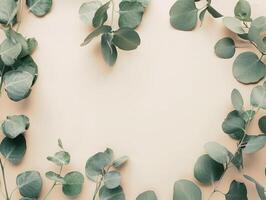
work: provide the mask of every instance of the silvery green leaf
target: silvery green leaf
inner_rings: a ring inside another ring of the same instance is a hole
[[[242,139],[245,131],[246,122],[240,115],[238,111],[231,111],[227,116],[222,125],[222,128],[225,133],[230,135],[231,137],[235,139],[240,140]]]
[[[248,111],[241,112],[240,117],[246,121],[244,122],[247,122],[254,118],[255,112],[256,111],[250,110],[246,110]]]
[[[266,135],[259,135],[257,136],[251,136],[248,138],[247,143],[244,148],[243,151],[243,153],[249,154],[254,153],[260,150],[265,146],[266,140]]]
[[[174,187],[174,191],[173,200],[202,200],[202,193],[200,189],[197,185],[190,181],[186,180],[178,180],[180,181],[176,181]]]
[[[144,192],[139,195],[138,196],[136,199],[137,200],[157,200],[157,197],[154,191],[146,191]]]
[[[70,162],[70,154],[68,152],[64,151],[61,151],[56,153],[54,154],[56,155],[47,157],[48,160],[59,166],[68,165]]]
[[[204,145],[205,150],[212,159],[221,164],[225,164],[229,162],[231,154],[226,148],[218,143],[214,142],[209,142]]]
[[[24,135],[21,135],[14,139],[7,138],[7,137],[3,139],[0,145],[0,151],[3,156],[10,162],[15,165],[19,164],[22,160],[25,154],[26,150],[26,141]]]
[[[29,55],[31,55],[37,47],[38,45],[38,43],[36,39],[34,38],[29,38],[28,40],[27,38],[28,49]]]
[[[102,175],[102,172],[105,167],[111,164],[112,160],[111,161],[110,155],[104,152],[100,152],[89,158],[86,164],[85,168],[86,176],[91,180],[96,182],[97,176]]]
[[[235,52],[235,43],[233,39],[229,37],[226,37],[221,39],[216,43],[215,48],[215,53],[218,57],[226,59],[231,58],[234,56]]]
[[[31,12],[36,16],[40,17],[44,16],[48,13],[50,12],[52,5],[52,0],[26,0],[26,3],[30,12]]]
[[[18,175],[16,181],[18,189],[20,193],[23,197],[34,198],[38,198],[41,192],[43,183],[42,184],[42,179],[39,172],[35,171],[27,171]]]
[[[104,176],[104,184],[106,188],[111,189],[118,188],[116,187],[120,186],[121,182],[121,176],[119,172],[115,171],[111,171],[107,173]]]
[[[251,21],[251,7],[248,1],[246,0],[239,0],[236,5],[234,10],[235,16],[239,19],[243,21]]]
[[[99,194],[100,200],[125,200],[125,195],[123,190],[121,186],[118,187],[114,189],[109,189],[104,186],[102,186],[99,192]]]
[[[238,90],[236,89],[234,89],[231,94],[231,100],[232,104],[237,111],[241,112],[243,109],[244,102],[242,96]]]
[[[210,184],[216,181],[220,180],[221,177],[224,172],[224,166],[221,164],[212,159],[209,155],[205,154],[206,155],[202,155],[197,161],[194,167],[194,177],[200,182],[204,184]]]
[[[254,87],[251,93],[250,100],[250,102],[252,106],[264,109],[266,109],[266,87],[264,86],[259,86],[261,85]]]
[[[0,23],[6,25],[11,24],[13,21],[16,15],[18,7],[17,4],[18,3],[14,0],[0,0]]]
[[[223,20],[224,25],[230,30],[235,33],[240,34],[244,34],[245,32],[243,28],[242,29],[241,21],[239,19],[232,17],[224,17]]]
[[[29,119],[27,116],[23,115],[15,115],[13,116],[8,116],[6,120],[2,123],[2,130],[5,136],[11,139],[13,139],[17,137],[22,134],[24,134],[29,127]]]
[[[134,29],[141,23],[142,17],[144,12],[144,8],[141,3],[135,1],[135,2],[122,1],[119,5],[120,10],[119,13],[120,13],[119,20],[119,27],[126,27]]]
[[[101,34],[108,33],[110,33],[112,29],[110,26],[108,26],[104,25],[96,29],[86,37],[84,41],[81,45],[82,46],[84,46],[91,42],[92,40],[93,39]]]
[[[258,122],[259,127],[262,132],[265,133],[266,133],[266,116],[264,116],[260,118]]]
[[[22,50],[22,48],[21,44],[15,42],[9,39],[7,39],[3,41],[3,42],[0,46],[0,54],[1,58],[5,65],[10,65],[14,64],[16,60],[20,54]]]
[[[75,172],[71,172],[65,175],[63,179],[64,179],[64,181],[62,189],[64,194],[69,197],[74,197],[78,195],[79,195],[82,190],[83,185],[84,181],[84,179],[83,175],[79,172],[73,171]]]
[[[259,17],[252,21],[251,25],[249,29],[248,36],[249,39],[254,42],[259,50],[263,52],[266,52],[265,36],[266,26],[266,17],[262,16],[263,17]]]
[[[229,191],[225,194],[225,196],[226,200],[248,200],[247,195],[247,191],[246,187],[244,183],[238,182],[234,180],[234,181],[231,182]]]
[[[7,93],[9,98],[14,101],[19,101],[25,98],[29,95],[31,91],[31,87],[33,83],[34,78],[31,73],[24,71],[17,70],[13,71],[10,71],[4,74],[4,87]]]
[[[255,184],[257,192],[260,198],[260,200],[266,200],[265,189],[264,187],[253,178],[249,176],[245,175],[244,176],[245,178]]]
[[[139,36],[137,32],[129,28],[121,28],[114,32],[113,40],[112,40],[115,45],[119,48],[123,50],[133,50],[137,48],[140,44],[141,41]]]
[[[96,28],[100,27],[101,26],[106,22],[108,18],[107,11],[109,9],[110,3],[112,1],[109,1],[103,5],[96,11],[94,16],[93,19],[93,27]]]
[[[117,50],[115,46],[112,42],[112,36],[110,34],[106,33],[102,35],[101,40],[101,49],[103,57],[105,61],[109,66],[113,66],[115,63],[117,59]]]
[[[147,8],[150,2],[150,0],[123,0],[121,1],[134,2],[138,2],[142,4],[142,6],[146,8],[146,6]]]
[[[113,162],[113,167],[117,168],[118,169],[119,169],[124,166],[127,162],[129,158],[128,156],[123,156],[117,159]]]
[[[231,161],[235,167],[239,170],[243,169],[244,165],[243,164],[243,156],[241,148],[240,150],[235,153],[231,160]]]
[[[86,2],[82,4],[79,10],[80,19],[86,24],[91,24],[92,22],[92,20],[95,14],[96,10],[98,10],[102,5],[101,1],[97,0],[91,0],[93,1]]]
[[[62,183],[62,184],[65,183],[64,178],[60,176],[60,175],[55,173],[55,172],[50,171],[46,173],[45,176],[50,180],[57,182]]]
[[[182,30],[185,31],[190,31],[194,29],[196,27],[197,23],[198,14],[198,10],[195,4],[195,1],[193,0],[177,0],[175,4],[171,7],[170,14],[170,22],[172,26],[176,29]]]
[[[259,81],[265,76],[266,72],[266,68],[265,64],[261,61],[255,53],[251,52],[243,52],[245,53],[241,53],[235,60],[233,66],[233,74],[234,76],[239,82],[247,84],[253,83],[257,83]]]

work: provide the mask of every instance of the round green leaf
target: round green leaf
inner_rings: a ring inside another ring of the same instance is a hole
[[[258,122],[259,127],[262,132],[265,133],[266,133],[266,116],[264,116],[260,118]]]
[[[125,200],[125,197],[123,189],[120,186],[114,189],[109,189],[104,186],[102,186],[99,192],[99,194],[100,200]]]
[[[240,34],[244,34],[245,32],[243,28],[242,27],[241,22],[240,20],[233,17],[224,17],[223,20],[224,25],[230,30],[235,33]]]
[[[251,93],[250,100],[251,105],[255,107],[260,107],[258,108],[266,109],[266,87],[264,86],[257,86],[254,88],[253,89]]]
[[[47,157],[48,160],[59,166],[68,165],[70,162],[70,154],[68,152],[64,151],[61,151],[56,153],[54,154],[56,155]]]
[[[9,161],[13,164],[15,165],[19,164],[22,160],[25,154],[26,150],[26,141],[24,135],[21,135],[14,139],[7,138],[7,137],[3,139],[0,145],[0,151],[3,156]]]
[[[106,22],[108,18],[107,11],[109,9],[110,3],[112,1],[109,1],[103,5],[96,11],[94,16],[93,19],[93,27],[96,28],[100,27],[101,26]]]
[[[243,109],[243,103],[244,105],[243,99],[240,93],[237,89],[234,89],[231,94],[231,100],[232,104],[237,111],[241,112]]]
[[[120,186],[121,182],[121,176],[119,172],[115,171],[111,171],[104,175],[104,183],[105,187],[107,187],[109,189],[113,189],[119,186]]]
[[[120,29],[114,32],[113,41],[114,44],[119,48],[123,50],[133,50],[137,48],[140,44],[140,38],[137,32],[129,28],[120,28]]]
[[[209,142],[204,145],[205,149],[208,154],[212,159],[221,164],[225,164],[229,161],[230,157],[230,152],[223,146],[215,142]]]
[[[0,55],[2,60],[4,64],[9,66],[10,65],[14,64],[16,60],[20,54],[22,50],[22,47],[20,43],[16,43],[13,41],[9,39],[6,39],[0,46]]]
[[[219,180],[224,172],[224,166],[221,164],[212,159],[209,155],[205,154],[206,155],[201,156],[197,161],[194,168],[194,175],[196,179],[200,182],[204,184],[210,184],[214,182]]]
[[[176,182],[175,181],[174,189],[174,193],[173,200],[201,200],[202,198],[202,194],[200,189],[197,185],[190,181],[186,180],[180,180]]]
[[[50,180],[64,184],[65,183],[64,178],[60,176],[60,175],[55,173],[55,172],[50,171],[45,174],[48,179]]]
[[[259,135],[257,136],[250,136],[248,137],[247,144],[246,143],[244,150],[243,148],[243,153],[249,154],[254,153],[260,150],[265,146],[266,140],[266,136],[264,135]]]
[[[246,21],[251,21],[251,7],[248,1],[244,0],[239,0],[235,7],[234,11],[235,15],[239,20]]]
[[[247,84],[254,83],[255,83],[262,79],[265,75],[266,71],[266,67],[264,63],[259,59],[257,55],[252,52],[243,52],[245,53],[241,53],[235,60],[233,66],[233,74],[234,76],[239,82]]]
[[[247,195],[247,190],[245,184],[243,183],[238,182],[234,180],[234,181],[231,182],[229,191],[225,195],[226,200],[248,200]]]
[[[90,24],[91,23],[97,9],[98,10],[102,5],[101,1],[97,0],[91,0],[93,1],[86,2],[82,4],[79,10],[80,19],[86,24]]]
[[[108,154],[106,153],[100,152],[88,159],[88,160],[85,167],[86,175],[90,180],[95,181],[96,181],[97,177],[97,176],[101,175],[104,168],[109,165],[112,161],[112,160]]]
[[[113,167],[117,168],[118,169],[119,169],[126,164],[129,158],[128,156],[123,156],[119,158],[113,162]]]
[[[16,16],[17,10],[17,2],[14,0],[0,0],[0,22],[1,24],[5,24],[5,25],[9,24],[13,21],[15,16]]]
[[[113,66],[115,63],[117,59],[117,50],[115,46],[112,42],[112,36],[109,34],[103,34],[101,38],[101,49],[103,57],[105,61],[109,66]]]
[[[154,191],[146,191],[144,192],[139,195],[138,196],[136,199],[137,200],[157,200],[157,197]]]
[[[23,115],[15,115],[13,116],[8,116],[6,120],[3,122],[2,126],[2,130],[5,135],[6,136],[11,139],[13,139],[20,135],[20,134],[24,134],[29,127],[29,119],[27,116]]]
[[[24,172],[18,175],[16,180],[17,186],[21,195],[24,197],[33,198],[38,198],[42,189],[42,179],[39,172],[35,171],[26,171],[28,172]]]
[[[251,25],[249,29],[248,36],[249,39],[254,42],[259,50],[263,52],[266,52],[265,32],[266,30],[266,17],[262,16],[263,17],[259,17],[252,21]]]
[[[119,27],[126,27],[134,29],[141,23],[142,17],[144,12],[144,8],[141,3],[140,3],[136,1],[131,2],[127,1],[122,1],[119,5],[120,10],[119,23]]]
[[[31,12],[36,16],[40,17],[44,16],[48,13],[50,12],[52,5],[52,0],[26,0],[26,3],[30,12]]]
[[[14,101],[19,101],[27,97],[31,91],[31,87],[33,83],[34,78],[31,73],[24,71],[16,70],[14,71],[10,71],[4,74],[4,86],[9,98]]]
[[[63,189],[62,187],[63,192],[66,196],[73,197],[77,196],[81,191],[83,186],[84,180],[84,178],[82,174],[78,172],[71,172],[67,174],[66,174],[64,178]]]
[[[170,22],[173,28],[185,31],[189,31],[193,30],[196,26],[197,25],[198,9],[196,8],[195,1],[193,0],[179,0],[171,7],[170,14]]]
[[[233,39],[228,37],[224,38],[223,38],[218,41],[215,46],[215,53],[218,57],[226,59],[231,58],[234,56],[235,52],[235,44]]]
[[[222,128],[224,132],[228,134],[233,138],[239,140],[243,138],[246,123],[244,119],[239,115],[238,111],[234,111],[230,112],[224,121],[222,125]]]

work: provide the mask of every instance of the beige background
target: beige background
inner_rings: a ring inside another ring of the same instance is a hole
[[[170,27],[168,11],[175,0],[152,0],[138,31],[143,42],[137,50],[130,52],[119,51],[119,57],[116,65],[112,69],[105,65],[100,54],[99,39],[86,47],[80,49],[79,44],[91,30],[79,20],[78,10],[83,0],[56,0],[51,13],[42,19],[36,18],[24,9],[23,20],[20,31],[28,37],[36,37],[39,43],[39,47],[33,56],[39,66],[40,76],[29,99],[19,103],[12,103],[3,92],[0,103],[2,120],[6,115],[27,114],[31,120],[31,127],[27,134],[28,150],[25,158],[19,167],[7,166],[9,191],[15,186],[15,178],[18,173],[30,169],[38,170],[43,174],[49,170],[55,170],[54,166],[46,160],[46,156],[53,154],[57,149],[57,138],[62,138],[66,148],[71,152],[72,160],[69,170],[83,170],[88,157],[108,146],[114,149],[117,156],[128,155],[131,162],[122,170],[123,182],[127,199],[132,200],[141,192],[148,189],[154,189],[160,199],[171,199],[173,185],[176,180],[184,178],[193,179],[193,166],[197,158],[204,152],[203,145],[209,141],[220,141],[233,151],[236,143],[227,137],[221,130],[221,124],[226,115],[232,108],[230,102],[230,93],[233,88],[239,88],[247,99],[252,86],[243,86],[232,77],[232,60],[222,60],[215,57],[213,47],[216,41],[229,33],[224,28],[220,20],[216,21],[208,17],[201,28],[193,32],[180,32]],[[245,157],[246,173],[255,177],[266,185],[264,170],[266,165],[265,150],[255,155]],[[232,15],[235,1],[228,0],[224,1],[213,1],[217,8],[226,15]],[[253,16],[265,14],[265,0],[250,0],[254,11]],[[91,199],[94,184],[86,180],[83,192],[77,199]],[[241,177],[233,170],[227,174],[220,188],[225,193],[228,189],[227,180]],[[67,199],[57,188],[49,198],[60,200]],[[248,183],[250,200],[258,199],[253,186]],[[203,187],[205,200],[212,187]],[[52,183],[44,179],[45,186],[43,192],[45,193]],[[255,121],[252,132],[258,131]],[[223,199],[219,194],[212,199]]]

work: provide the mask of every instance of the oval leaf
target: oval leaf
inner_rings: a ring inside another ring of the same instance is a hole
[[[180,180],[176,182],[175,181],[174,190],[174,195],[173,200],[201,200],[202,198],[202,194],[200,189],[197,185],[190,181],[186,180]]]
[[[146,191],[144,192],[139,195],[138,196],[136,199],[137,200],[157,200],[157,197],[154,191]]]
[[[260,118],[258,123],[260,130],[264,133],[266,133],[266,116],[264,116]]]
[[[111,171],[104,175],[104,183],[105,187],[109,189],[113,189],[119,186],[120,186],[121,180],[121,176],[119,172],[115,171]]]
[[[36,16],[40,17],[44,16],[48,13],[50,12],[52,5],[52,0],[26,0],[26,3],[30,12],[31,12]]]
[[[137,32],[131,29],[127,28],[120,28],[120,29],[114,32],[113,41],[114,44],[119,48],[123,50],[133,50],[137,48],[140,44],[140,38]]]
[[[230,152],[223,146],[215,142],[208,142],[208,143],[204,145],[205,149],[210,157],[217,162],[221,164],[225,164],[229,161],[230,157]]]
[[[237,111],[241,112],[243,109],[243,103],[244,105],[243,99],[240,93],[237,89],[234,89],[231,94],[231,100],[232,104]]]
[[[224,25],[230,30],[235,33],[240,34],[245,34],[245,32],[243,28],[242,27],[241,22],[240,20],[233,17],[224,17],[223,20]]]
[[[125,197],[123,189],[120,186],[114,189],[109,189],[104,186],[102,186],[99,192],[99,194],[100,200],[125,200]]]
[[[243,148],[243,153],[249,154],[254,153],[260,150],[265,146],[266,140],[266,136],[264,135],[260,135],[258,136],[251,136],[248,138],[247,145],[246,143],[244,150]]]
[[[115,46],[112,42],[112,36],[109,34],[103,34],[101,38],[101,48],[102,54],[106,63],[110,66],[113,66],[115,63],[117,59],[117,50]]]
[[[235,52],[235,44],[233,39],[228,37],[224,38],[223,38],[216,43],[215,48],[215,53],[218,57],[226,59],[231,58],[234,56]]]
[[[238,182],[234,180],[230,185],[230,189],[229,189],[228,193],[225,194],[225,196],[226,200],[248,200],[247,195],[247,190],[245,184],[243,183]]]
[[[86,2],[82,4],[79,10],[80,19],[86,24],[90,24],[91,23],[97,9],[98,10],[102,5],[101,1],[97,0],[93,0],[93,1]]]
[[[71,172],[67,174],[66,174],[64,178],[63,189],[62,187],[63,192],[66,196],[73,197],[77,196],[81,191],[83,186],[84,180],[84,178],[82,174],[78,172]]]

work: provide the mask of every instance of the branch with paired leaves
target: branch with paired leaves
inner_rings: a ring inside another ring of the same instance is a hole
[[[81,46],[84,46],[90,43],[96,36],[101,36],[101,50],[103,57],[105,61],[109,66],[113,66],[116,62],[118,54],[117,48],[128,51],[136,49],[140,44],[141,40],[138,34],[135,30],[140,24],[145,10],[149,3],[149,0],[122,0],[119,5],[119,11],[115,11],[115,0],[108,1],[104,4],[98,0],[94,0],[82,4],[79,11],[80,17],[82,21],[88,25],[92,25],[94,29],[85,39]],[[115,17],[114,14],[118,12],[119,14],[118,24],[119,28],[116,30],[113,22]],[[111,18],[108,22],[108,11],[111,6]]]
[[[0,0],[0,20],[1,28],[4,32],[6,37],[0,45],[0,75],[1,79],[0,86],[0,92],[3,86],[9,98],[14,101],[18,101],[22,100],[26,98],[30,95],[32,86],[33,86],[37,79],[38,73],[38,69],[37,65],[34,61],[31,56],[38,44],[35,38],[30,38],[28,39],[21,35],[18,31],[21,21],[21,16],[23,5],[23,0]],[[45,15],[50,11],[52,4],[52,0],[26,0],[26,3],[28,10],[38,17],[41,17]]]
[[[108,147],[104,152],[100,152],[96,154],[89,158],[86,164],[85,169],[86,175],[89,180],[93,181],[96,185],[95,191],[92,200],[98,199],[97,197],[101,200],[110,199],[121,200],[125,200],[125,195],[123,189],[121,185],[121,175],[119,171],[126,163],[128,160],[128,156],[123,156],[115,160],[114,161],[113,150]]]

